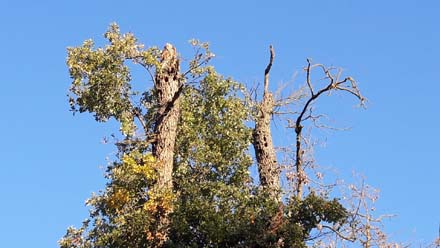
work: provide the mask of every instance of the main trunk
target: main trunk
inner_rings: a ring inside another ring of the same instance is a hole
[[[158,174],[157,183],[152,190],[163,196],[173,194],[173,182],[172,178],[173,166],[173,159],[177,128],[180,110],[179,109],[179,97],[181,89],[180,69],[179,60],[177,56],[176,50],[171,44],[166,44],[163,51],[160,65],[157,69],[155,81],[155,88],[158,105],[158,108],[155,120],[155,141],[152,147],[152,152],[158,162]],[[156,247],[165,247],[169,237],[170,218],[169,214],[173,211],[172,205],[166,210],[161,210],[158,216],[158,228],[157,243]],[[172,204],[171,201],[166,204]]]
[[[253,134],[253,144],[255,151],[258,166],[260,182],[261,186],[267,191],[273,200],[278,201],[280,200],[280,170],[279,170],[275,151],[273,145],[270,124],[274,106],[274,101],[272,93],[269,92],[269,74],[274,58],[274,51],[271,45],[270,50],[270,61],[265,71],[264,86],[264,93],[263,98],[258,107],[258,111],[255,128]]]
[[[258,167],[260,183],[262,187],[266,189],[269,194],[273,199],[278,201],[280,190],[279,173],[280,173],[277,162],[275,151],[273,146],[270,126],[270,122],[273,109],[273,99],[272,94],[265,92],[263,99],[259,107],[259,114],[257,118],[253,136],[253,144],[255,151]]]
[[[155,87],[158,104],[158,108],[155,125],[155,131],[156,137],[155,142],[153,145],[153,154],[161,165],[158,171],[159,175],[157,185],[160,190],[172,190],[172,181],[173,159],[177,127],[179,116],[179,104],[178,93],[180,89],[180,77],[179,73],[180,69],[179,60],[177,56],[176,50],[171,44],[166,44],[162,53],[161,65],[157,70],[155,82]]]

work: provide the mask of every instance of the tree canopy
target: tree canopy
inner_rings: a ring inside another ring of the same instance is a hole
[[[359,229],[356,235],[345,237],[344,227],[360,227],[362,222],[358,218],[340,199],[331,197],[328,191],[312,187],[306,169],[310,161],[304,156],[308,152],[302,130],[306,122],[312,123],[319,118],[310,108],[320,96],[333,91],[348,92],[363,103],[364,99],[360,93],[353,78],[343,77],[339,71],[308,61],[304,88],[284,98],[276,98],[269,89],[269,74],[274,58],[274,49],[270,50],[270,60],[265,72],[263,96],[259,102],[253,93],[258,94],[231,78],[220,75],[209,62],[214,56],[207,43],[191,40],[196,52],[186,66],[189,70],[181,71],[181,58],[174,46],[166,44],[163,49],[143,46],[132,33],[122,34],[116,24],[112,24],[105,34],[108,44],[104,47],[95,48],[93,40],[86,40],[81,46],[69,48],[67,62],[72,80],[69,101],[73,112],[90,112],[99,123],[114,119],[120,124],[120,134],[115,136],[114,141],[118,152],[114,161],[107,166],[106,176],[108,181],[104,190],[86,200],[91,209],[89,217],[80,228],[70,227],[59,243],[61,248],[136,247],[305,247],[310,241],[329,234],[353,241],[363,232]],[[284,109],[288,114],[287,125],[296,139],[295,148],[291,153],[294,161],[287,167],[278,162],[270,131],[272,118]],[[151,79],[151,85],[141,85],[142,90],[135,89],[131,73],[132,66],[139,66],[145,69],[145,77]],[[324,75],[326,84],[321,88],[315,85],[311,75],[315,69]],[[249,168],[254,165],[258,167],[259,175],[251,175]],[[290,188],[281,188],[280,180],[288,180]],[[287,111],[292,103],[299,106],[298,111]]]

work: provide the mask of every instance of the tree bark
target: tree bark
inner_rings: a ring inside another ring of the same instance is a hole
[[[176,49],[170,44],[166,44],[162,52],[162,56],[160,68],[157,69],[155,81],[155,89],[159,108],[158,108],[155,126],[155,141],[152,148],[153,154],[161,165],[159,169],[158,186],[160,189],[167,190],[172,190],[172,176],[174,151],[179,115],[179,101],[178,97],[181,84],[180,79],[180,62],[177,56]]]
[[[173,182],[172,178],[174,150],[177,130],[177,126],[180,114],[179,103],[179,96],[181,91],[180,66],[180,62],[175,49],[171,44],[166,44],[162,52],[161,62],[156,71],[155,84],[155,88],[158,105],[155,121],[155,141],[152,145],[152,152],[158,163],[158,174],[157,183],[152,190],[165,195],[173,193]],[[169,230],[171,222],[169,215],[173,210],[172,205],[168,210],[160,213],[158,221],[158,226],[157,247],[165,247],[169,237]]]
[[[274,51],[271,45],[270,50],[270,61],[265,71],[264,88],[264,93],[262,101],[258,106],[258,113],[255,127],[253,133],[253,144],[255,151],[258,167],[260,182],[261,186],[267,191],[273,200],[279,201],[280,189],[280,170],[279,170],[275,151],[273,145],[270,124],[274,106],[274,101],[272,93],[270,93],[268,88],[269,80],[269,74],[273,61],[274,55]]]

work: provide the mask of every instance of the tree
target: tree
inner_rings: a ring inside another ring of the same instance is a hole
[[[94,48],[93,40],[86,40],[82,46],[68,49],[67,64],[73,81],[69,100],[73,111],[92,113],[97,121],[104,122],[114,118],[120,125],[120,136],[114,138],[118,152],[115,160],[107,168],[107,185],[104,191],[91,197],[86,203],[91,206],[90,217],[79,229],[71,227],[60,241],[60,247],[303,247],[313,238],[310,234],[324,223],[333,226],[344,226],[351,215],[338,199],[332,198],[327,194],[318,194],[315,189],[303,190],[308,184],[305,171],[303,126],[304,122],[319,119],[312,112],[311,105],[324,93],[332,91],[347,91],[364,101],[352,77],[341,78],[341,73],[332,74],[333,69],[308,61],[306,84],[309,93],[299,92],[277,100],[269,90],[269,73],[274,60],[274,49],[270,47],[270,60],[265,72],[263,96],[261,102],[251,101],[245,87],[232,79],[221,76],[208,62],[214,57],[207,44],[194,40],[190,42],[195,47],[195,55],[189,63],[185,72],[181,71],[180,56],[171,44],[166,44],[162,50],[156,47],[145,48],[131,33],[121,34],[117,25],[113,23],[105,34],[109,44],[103,48]],[[270,129],[272,116],[277,114],[276,108],[286,107],[293,103],[300,103],[300,111],[289,112],[289,116],[296,116],[296,121],[289,127],[294,129],[296,137],[295,160],[291,167],[295,169],[294,184],[296,189],[293,193],[280,187],[282,167],[278,163]],[[136,84],[131,80],[130,67],[140,65],[152,81],[151,89],[142,84],[140,91],[135,89]],[[312,68],[321,68],[329,84],[315,92],[311,78]],[[248,169],[255,162],[258,168],[260,184],[254,183]],[[255,151],[255,159],[250,155],[249,147],[252,143]],[[254,121],[253,127],[247,123]]]

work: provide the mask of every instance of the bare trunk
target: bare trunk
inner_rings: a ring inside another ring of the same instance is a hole
[[[257,160],[259,173],[260,182],[261,186],[267,190],[272,198],[276,201],[279,201],[280,189],[280,171],[278,167],[275,150],[273,146],[270,125],[272,115],[274,106],[274,101],[272,93],[270,93],[268,88],[269,80],[269,72],[273,63],[274,53],[272,46],[270,48],[271,58],[270,56],[270,61],[265,71],[264,89],[264,93],[262,101],[259,105],[255,128],[253,134],[253,144]]]
[[[176,49],[171,44],[166,44],[162,53],[161,67],[157,71],[155,83],[155,87],[159,108],[157,114],[155,126],[156,141],[153,145],[153,154],[159,162],[161,166],[159,170],[158,187],[164,190],[172,190],[172,176],[174,149],[176,136],[177,125],[179,117],[179,107],[178,94],[180,86],[179,77],[179,72],[180,68],[179,61],[177,57]]]
[[[179,113],[179,97],[181,89],[180,72],[180,62],[177,56],[176,50],[171,44],[166,44],[162,53],[161,65],[157,69],[155,81],[155,87],[158,104],[158,108],[155,125],[155,141],[153,144],[152,151],[159,164],[157,184],[154,190],[167,194],[171,194],[173,187],[172,181],[173,161],[174,151]],[[158,246],[163,246],[168,239],[168,233],[170,222],[169,215],[172,211],[172,207],[171,210],[160,214],[159,221],[159,231],[162,235],[160,240]]]

